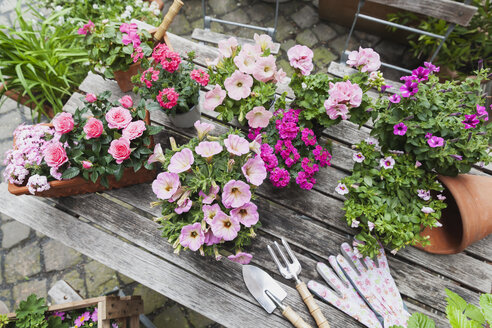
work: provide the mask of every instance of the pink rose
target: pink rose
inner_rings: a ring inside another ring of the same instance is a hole
[[[56,131],[62,134],[69,133],[67,132],[73,131],[72,130],[74,126],[74,121],[71,113],[68,113],[64,112],[59,114],[54,117],[51,123],[52,123]]]
[[[85,138],[87,139],[96,138],[100,137],[102,135],[103,131],[103,123],[98,119],[92,117],[88,119],[88,120],[84,126],[83,130],[86,134]]]
[[[128,109],[129,108],[133,106],[133,102],[131,96],[127,95],[126,95],[119,99],[119,102],[123,107]]]
[[[63,164],[68,161],[68,158],[65,150],[62,144],[58,142],[59,143],[52,143],[47,146],[43,151],[44,159],[46,162],[48,166],[57,168]]]
[[[108,127],[111,129],[122,129],[128,126],[132,119],[132,116],[129,110],[122,107],[114,107],[108,111],[105,116],[106,119],[108,123]]]
[[[139,120],[137,121],[132,122],[123,130],[122,135],[123,137],[128,139],[131,140],[135,139],[141,136],[146,129],[146,126],[144,121],[143,120]]]
[[[127,138],[123,137],[119,139],[111,141],[110,148],[108,149],[108,153],[111,154],[116,161],[117,164],[121,164],[124,160],[129,158],[130,156],[131,151],[130,146],[130,142]]]
[[[82,161],[82,165],[84,169],[89,169],[93,166],[92,162],[88,161]]]
[[[94,103],[93,102],[97,101],[97,99],[96,95],[92,94],[93,93],[88,93],[85,98],[86,101],[90,103]]]

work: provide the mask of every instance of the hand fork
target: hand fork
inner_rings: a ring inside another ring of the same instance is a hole
[[[301,266],[286,240],[282,237],[282,243],[288,254],[291,261],[288,260],[276,241],[274,243],[285,264],[285,266],[281,264],[272,247],[269,244],[267,247],[282,276],[287,279],[294,279],[296,283],[296,288],[304,302],[308,308],[318,327],[323,328],[331,328],[327,320],[324,316],[305,283],[300,280],[298,276],[301,271]]]

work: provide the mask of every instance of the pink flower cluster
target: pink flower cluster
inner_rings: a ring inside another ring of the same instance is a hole
[[[372,72],[376,71],[381,67],[380,55],[371,48],[365,48],[359,47],[359,50],[350,52],[348,56],[347,65],[358,68],[362,72]]]
[[[177,105],[177,100],[178,102],[179,95],[175,90],[174,88],[166,88],[162,90],[161,90],[156,97],[156,98],[162,108],[170,109]]]
[[[363,92],[359,85],[348,80],[343,82],[338,82],[334,84],[330,82],[329,97],[324,104],[326,111],[330,119],[334,120],[340,117],[344,120],[349,119],[349,109],[354,108],[360,106],[362,99]]]
[[[159,70],[152,68],[154,67],[149,67],[148,69],[143,72],[140,78],[140,81],[145,84],[147,88],[151,88],[152,86],[152,82],[154,82],[158,80],[160,72]]]
[[[293,68],[298,69],[302,75],[306,76],[310,74],[314,67],[313,62],[313,58],[314,54],[312,50],[305,46],[300,45],[296,45],[289,49],[287,53],[290,64]]]
[[[195,69],[190,73],[190,77],[198,83],[204,87],[208,85],[209,79],[209,74],[204,71],[205,70],[199,69]]]
[[[93,22],[90,19],[87,24],[83,25],[83,27],[78,29],[77,33],[80,35],[87,35],[87,34],[92,32],[95,26]]]
[[[127,45],[132,44],[134,51],[131,56],[135,64],[139,59],[143,58],[143,50],[140,45],[141,45],[141,41],[140,37],[138,33],[138,27],[136,23],[127,24],[129,23],[125,23],[121,24],[119,29],[122,34],[122,44]]]
[[[161,43],[154,48],[152,56],[156,63],[161,64],[162,68],[167,71],[171,73],[175,72],[178,69],[181,62],[181,58],[177,52],[171,51],[167,45]]]

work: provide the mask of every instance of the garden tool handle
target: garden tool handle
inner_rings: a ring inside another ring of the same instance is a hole
[[[301,297],[308,308],[312,316],[315,320],[318,327],[321,328],[331,328],[327,320],[321,311],[313,296],[307,287],[305,283],[301,281],[301,282],[296,285],[296,289],[297,289]]]
[[[288,306],[282,311],[282,315],[286,318],[297,328],[313,328],[303,320],[298,313],[293,310],[290,306]]]
[[[154,35],[154,38],[158,41],[162,40],[162,39],[166,32],[168,28],[177,14],[179,13],[179,11],[184,4],[181,0],[174,0],[173,4],[171,6],[162,21]]]

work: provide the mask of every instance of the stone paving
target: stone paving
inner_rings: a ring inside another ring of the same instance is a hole
[[[192,328],[221,326],[190,309],[186,308],[171,300],[95,261],[5,216],[0,216],[0,299],[6,303],[10,310],[14,309],[18,302],[33,293],[46,297],[48,289],[59,279],[64,279],[80,292],[83,297],[96,297],[118,286],[127,294],[142,295],[145,305],[145,312],[153,321],[157,327],[187,327]],[[330,62],[338,59],[338,54],[343,48],[348,28],[328,22],[321,21],[318,17],[316,0],[294,0],[281,4],[276,39],[282,44],[278,63],[286,72],[291,73],[286,54],[287,50],[298,42],[313,48],[316,72],[326,70]],[[207,5],[207,13],[213,16],[238,22],[262,26],[273,26],[274,4],[257,0],[208,0]],[[12,144],[12,133],[17,125],[31,120],[30,112],[25,106],[18,107],[15,101],[8,99],[0,106],[0,155],[4,153]],[[351,41],[350,47],[355,48],[360,44],[365,47],[372,46],[380,53],[382,58],[391,62],[409,62],[408,56],[404,46],[383,40],[379,37],[356,30],[355,36]],[[170,31],[183,36],[190,36],[194,28],[203,26],[201,0],[187,0],[184,7],[171,26]],[[10,25],[15,17],[13,10],[17,0],[0,0],[0,24]],[[212,30],[231,35],[252,38],[254,31],[240,28],[212,23]],[[165,1],[164,13],[172,1]],[[0,162],[0,172],[4,168]]]

